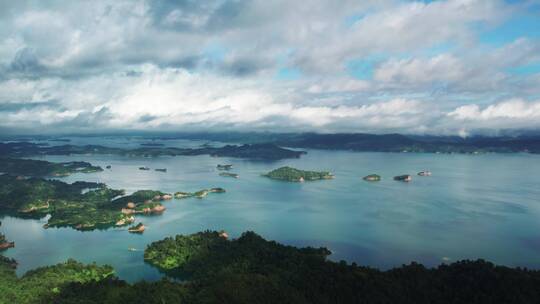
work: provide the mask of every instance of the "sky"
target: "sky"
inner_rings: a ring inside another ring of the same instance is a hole
[[[294,1],[274,0],[200,1],[194,0],[164,1],[18,1],[0,0],[0,133],[84,133],[133,130],[156,131],[234,131],[399,133],[445,135],[497,134],[503,130],[540,129],[540,1],[480,0],[418,1],[379,0],[375,1],[322,0]]]

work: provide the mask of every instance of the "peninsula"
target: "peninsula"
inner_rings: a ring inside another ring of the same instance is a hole
[[[77,182],[70,184],[55,180],[49,180],[38,178],[21,179],[11,175],[1,175],[0,180],[0,212],[18,217],[29,218],[41,218],[49,214],[50,218],[43,228],[58,227],[69,227],[79,230],[105,229],[110,227],[127,225],[133,222],[135,214],[160,214],[165,210],[160,202],[173,197],[159,191],[143,190],[126,196],[123,190],[110,189],[104,184],[88,182]]]
[[[54,163],[48,161],[27,159],[7,158],[0,157],[0,173],[22,176],[40,177],[44,176],[54,177],[67,176],[74,173],[94,173],[103,171],[102,167],[90,165],[90,163],[81,161]]]

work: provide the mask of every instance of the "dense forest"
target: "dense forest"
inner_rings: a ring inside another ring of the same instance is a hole
[[[333,262],[326,259],[330,252],[324,248],[297,248],[266,240],[252,232],[247,232],[237,239],[229,240],[220,232],[207,231],[189,235],[172,237],[150,244],[145,252],[146,261],[164,271],[172,278],[179,278],[183,281],[167,279],[155,282],[143,282],[129,284],[116,277],[110,266],[84,265],[72,260],[57,265],[40,268],[29,272],[18,278],[14,273],[15,261],[0,256],[0,303],[160,303],[404,303],[538,303],[540,299],[540,272],[525,269],[497,266],[483,260],[458,262],[431,269],[415,263],[385,271],[343,262]]]

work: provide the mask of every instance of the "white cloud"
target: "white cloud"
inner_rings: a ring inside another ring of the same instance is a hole
[[[437,82],[455,82],[463,80],[467,72],[461,61],[452,55],[443,54],[425,60],[418,58],[398,60],[392,59],[380,65],[374,72],[374,80],[389,83],[415,84],[422,85]]]
[[[540,77],[536,75],[514,75],[509,69],[537,62],[540,58],[540,41],[521,38],[501,46],[488,46],[477,41],[484,27],[494,28],[524,8],[520,5],[511,5],[502,0],[451,0],[426,3],[395,0],[375,1],[344,0],[339,2],[322,0],[306,3],[286,1],[192,1],[180,2],[104,0],[88,2],[48,3],[33,2],[0,4],[0,127],[46,127],[52,130],[63,130],[67,127],[93,129],[219,128],[280,130],[343,131],[469,132],[470,128],[534,127],[537,109],[528,100],[540,93]],[[351,60],[369,60],[372,64],[362,81],[350,75],[346,66]],[[276,76],[282,67],[298,71],[298,80],[284,80]],[[501,96],[521,99],[480,107],[489,100],[500,100]]]
[[[540,101],[532,102],[527,102],[521,99],[514,99],[505,101],[482,108],[478,104],[473,104],[461,106],[447,114],[457,120],[482,121],[487,121],[501,119],[514,119],[518,120],[527,119],[536,119],[540,118]]]

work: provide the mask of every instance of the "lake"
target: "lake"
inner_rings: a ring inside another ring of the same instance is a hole
[[[16,247],[5,252],[7,256],[16,258],[19,263],[17,271],[20,276],[31,269],[64,261],[69,257],[84,262],[112,265],[120,278],[130,281],[158,279],[163,275],[143,262],[143,251],[148,243],[178,234],[188,234],[209,229],[227,231],[231,237],[238,237],[243,231],[252,230],[267,239],[298,246],[325,246],[333,252],[331,258],[385,269],[414,261],[430,266],[462,259],[482,258],[499,264],[540,268],[540,155],[520,154],[488,154],[478,155],[391,153],[361,153],[345,151],[307,150],[308,154],[298,159],[267,162],[205,156],[184,156],[149,158],[106,155],[50,156],[39,158],[55,162],[81,160],[104,167],[111,164],[111,169],[91,174],[75,174],[60,180],[71,182],[80,180],[104,182],[112,188],[125,189],[128,193],[142,189],[152,189],[166,192],[193,191],[211,187],[223,187],[228,191],[223,194],[211,194],[203,199],[193,198],[163,202],[167,209],[162,216],[138,217],[148,228],[143,235],[129,234],[125,228],[102,231],[80,232],[68,228],[42,229],[45,220],[25,220],[4,216],[1,228],[8,239],[15,241]],[[279,182],[260,175],[285,165],[308,170],[328,170],[337,176],[333,180],[299,183]],[[218,176],[216,164],[233,164],[233,172],[241,176],[237,179]],[[391,177],[401,174],[413,174],[413,181],[409,183],[393,181]],[[372,173],[380,174],[383,178],[381,182],[365,182],[362,177]],[[197,146],[202,142],[177,141],[174,146]],[[430,170],[434,174],[428,178],[415,175],[420,170]],[[156,168],[168,168],[166,173],[152,171]],[[149,166],[151,171],[137,170],[142,166]],[[117,146],[129,146],[118,141]],[[139,251],[129,251],[130,246]]]

